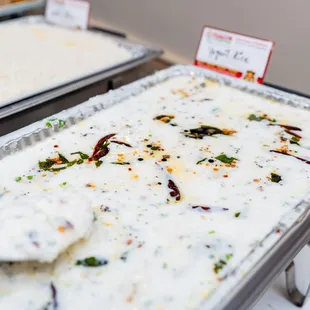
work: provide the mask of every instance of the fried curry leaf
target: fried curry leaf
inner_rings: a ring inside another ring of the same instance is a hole
[[[282,177],[280,175],[273,173],[271,173],[271,179],[270,177],[271,182],[278,183],[282,180]]]
[[[299,145],[300,140],[301,139],[293,136],[290,140],[290,143],[293,144]]]
[[[195,139],[203,139],[203,137],[208,136],[212,136],[220,134],[225,135],[224,131],[221,130],[221,129],[214,127],[205,125],[201,125],[200,128],[197,128],[186,130],[182,133],[187,137]]]
[[[89,257],[81,260],[77,260],[76,265],[78,265],[88,267],[97,267],[101,266],[106,265],[108,264],[108,260],[107,260],[103,258]]]
[[[239,159],[233,157],[229,157],[223,153],[222,154],[218,155],[220,156],[214,157],[218,160],[226,164],[231,164],[235,161]]]
[[[217,274],[223,269],[226,264],[227,266],[227,263],[223,260],[219,260],[218,262],[214,264],[213,270],[215,274]]]

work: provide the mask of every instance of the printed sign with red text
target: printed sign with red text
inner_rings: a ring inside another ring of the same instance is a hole
[[[195,65],[199,66],[224,74],[232,76],[253,82],[262,83],[264,79],[271,56],[274,43],[275,42],[230,32],[206,26],[203,30],[196,56]]]
[[[89,1],[79,0],[47,0],[46,8],[45,13],[45,17],[48,22],[59,25],[64,27],[80,29],[85,30],[88,28],[89,17],[90,13],[90,5]]]

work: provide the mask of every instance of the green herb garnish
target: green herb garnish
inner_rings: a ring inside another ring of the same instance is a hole
[[[225,257],[227,261],[231,259],[233,256],[233,254],[226,254]]]
[[[103,162],[104,161],[98,160],[100,161],[96,161],[95,164],[97,168],[101,166]]]
[[[152,146],[150,149],[154,151],[158,151],[162,149],[158,146]]]
[[[50,169],[55,163],[54,161],[50,159],[46,159],[45,161],[39,161],[39,167],[41,170],[45,170],[45,171]]]
[[[258,116],[254,114],[250,114],[248,118],[251,121],[257,121],[259,122],[263,120],[267,120],[271,122],[276,122],[276,120],[274,119],[269,118],[267,115],[264,115]]]
[[[54,126],[50,123],[52,122],[46,122],[46,124],[45,124],[47,128],[51,128]]]
[[[273,173],[271,173],[271,179],[270,177],[271,182],[278,183],[282,180],[282,177],[280,175]]]
[[[90,157],[86,154],[81,152],[73,152],[75,153],[71,153],[71,155],[80,155],[80,158],[84,160],[88,159]]]
[[[208,136],[213,136],[219,134],[225,135],[225,134],[221,129],[214,127],[205,125],[201,125],[200,128],[197,128],[186,130],[183,132],[182,133],[187,137],[197,139],[203,139],[203,137]]]
[[[68,167],[66,166],[62,167],[56,168],[52,168],[48,171],[54,172],[57,172],[63,170],[64,170]]]
[[[196,165],[198,165],[203,162],[207,160],[207,158],[204,158],[204,159],[197,161]]]
[[[60,153],[58,153],[59,161],[61,161],[62,164],[66,164],[69,163],[69,160],[64,156]]]
[[[64,182],[59,185],[62,187],[63,187],[67,185],[67,182]]]
[[[214,273],[219,274],[217,273],[223,269],[223,268],[227,263],[223,260],[219,260],[219,262],[215,263],[213,269]]]
[[[81,159],[78,159],[76,163],[79,165],[83,164],[84,162],[84,160],[80,158]]]
[[[237,218],[240,216],[241,212],[237,212],[233,215]]]
[[[130,163],[128,162],[111,162],[111,164],[118,165],[130,165]]]
[[[33,178],[34,177],[30,175],[28,176],[27,177],[28,180],[32,180]]]
[[[210,232],[209,230],[209,234],[215,234],[215,230],[211,230]]]
[[[226,156],[223,152],[222,154],[218,155],[220,156],[214,157],[218,160],[226,164],[232,164],[235,160],[239,160],[237,158],[231,157]]]
[[[20,176],[15,179],[16,182],[20,182],[22,180],[22,176],[21,178]]]
[[[109,264],[107,263],[109,262],[105,259],[101,258],[100,259],[95,257],[89,257],[81,260],[77,260],[76,265],[78,265],[88,267],[97,267],[105,265]]]
[[[58,120],[58,127],[61,128],[65,127],[66,123],[64,120]]]
[[[296,137],[292,137],[290,140],[291,145],[292,144],[296,144],[299,145],[300,139]]]
[[[78,160],[74,160],[70,162],[67,164],[67,167],[71,167],[72,166],[78,162]]]

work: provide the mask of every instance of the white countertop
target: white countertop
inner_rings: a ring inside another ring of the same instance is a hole
[[[257,304],[252,310],[295,310],[299,309],[306,310],[310,310],[310,300],[307,299],[305,304],[303,308],[299,308],[293,305],[288,299],[286,291],[285,280],[285,275],[283,272],[277,279],[274,283],[268,290]],[[306,246],[299,254],[294,261],[296,266],[297,281],[297,285],[301,292],[306,292],[308,285],[310,281],[310,270],[309,266],[310,256],[310,247]]]

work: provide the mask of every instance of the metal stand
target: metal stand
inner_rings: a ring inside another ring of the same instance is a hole
[[[286,286],[289,299],[292,303],[298,307],[303,307],[310,290],[310,283],[308,287],[305,295],[302,294],[297,287],[296,283],[295,266],[294,261],[292,261],[286,269],[285,271],[286,281]],[[309,242],[308,245],[310,245]]]

